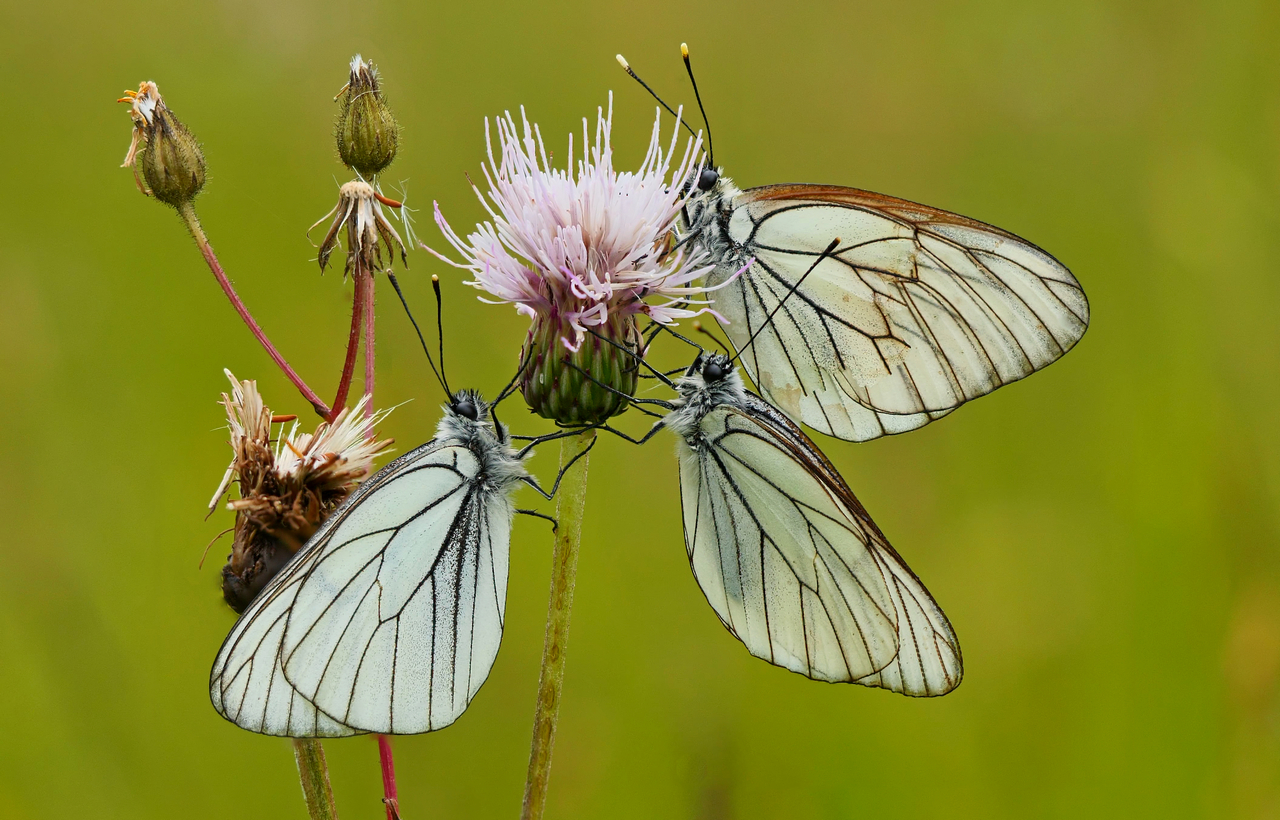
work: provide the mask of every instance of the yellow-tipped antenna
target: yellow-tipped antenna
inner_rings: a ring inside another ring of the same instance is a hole
[[[701,115],[703,119],[707,137],[708,164],[711,169],[716,168],[714,161],[714,154],[710,127],[691,66],[687,43],[681,43],[681,50],[682,58],[693,87]]]
[[[419,339],[433,372],[451,401],[453,396],[436,365],[423,336],[419,326],[412,314],[395,275],[388,272],[387,276],[398,296]],[[437,277],[432,275],[433,283],[438,282]]]
[[[676,117],[683,126],[688,130],[690,134],[696,138],[697,134],[680,115],[661,99],[651,87],[636,74],[622,54],[617,54],[616,59],[625,72],[637,82],[664,108],[671,114]]]

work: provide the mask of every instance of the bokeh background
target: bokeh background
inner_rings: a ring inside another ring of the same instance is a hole
[[[304,229],[331,208],[344,173],[332,145],[333,100],[355,51],[377,62],[405,133],[389,179],[405,179],[426,240],[440,242],[428,216],[433,198],[464,228],[481,215],[462,174],[481,168],[484,117],[525,104],[561,158],[566,134],[614,93],[619,166],[639,162],[655,106],[613,63],[618,50],[672,101],[691,103],[676,46],[690,42],[723,164],[743,187],[790,180],[850,184],[926,202],[1006,227],[1049,249],[1076,272],[1093,302],[1093,329],[1064,361],[916,433],[859,446],[827,440],[821,444],[949,614],[965,648],[966,682],[933,702],[808,681],[752,659],[720,626],[691,579],[683,551],[671,440],[638,450],[606,439],[595,454],[548,817],[697,818],[1280,816],[1280,430],[1280,206],[1280,7],[1271,2],[873,3],[263,3],[143,4],[4,1],[0,6],[0,63],[10,91],[0,157],[0,817],[305,817],[289,745],[226,724],[207,703],[207,667],[234,618],[218,596],[222,541],[198,570],[202,548],[232,517],[203,510],[229,458],[219,405],[223,366],[259,383],[277,411],[306,410],[233,314],[173,213],[138,194],[122,161],[131,128],[119,92],[151,78],[203,142],[210,170],[200,216],[243,296],[293,364],[325,395],[336,384],[352,289],[337,273],[319,274]],[[549,578],[550,537],[540,521],[516,523],[505,641],[490,681],[454,728],[395,741],[405,818],[515,817],[521,799]],[[525,322],[510,309],[480,305],[452,270],[416,251],[402,280],[422,313],[430,313],[429,274],[445,280],[449,364],[455,380],[494,391],[512,369]],[[404,403],[383,426],[403,451],[430,437],[442,398],[389,291],[381,291],[378,404]],[[375,743],[359,738],[327,744],[339,810],[350,819],[382,816]],[[554,470],[554,445],[534,463],[544,477]]]

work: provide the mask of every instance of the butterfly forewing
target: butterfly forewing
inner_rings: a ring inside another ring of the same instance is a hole
[[[442,728],[458,718],[486,678],[496,656],[502,630],[512,509],[504,497],[493,499],[476,479],[480,466],[474,454],[463,446],[438,447],[405,467],[379,490],[376,509],[355,511],[336,530],[298,596],[307,606],[295,605],[284,639],[284,671],[291,684],[329,716],[365,731],[412,734]]]
[[[696,579],[723,623],[756,656],[818,680],[855,682],[918,696],[945,694],[959,684],[962,664],[954,631],[925,588],[900,559],[825,458],[798,428],[762,401],[751,395],[742,407],[720,406],[701,419],[697,448],[681,443],[681,483],[687,551]]]
[[[762,391],[773,403],[816,429],[849,440],[866,440],[919,427],[972,399],[1026,376],[1059,358],[1079,340],[1088,324],[1088,305],[1079,283],[1055,258],[1015,236],[979,222],[917,204],[852,189],[829,186],[783,185],[752,189],[737,195],[725,229],[739,256],[722,261],[708,284],[723,282],[747,256],[755,260],[748,272],[717,293],[716,306],[730,321],[727,331],[736,345],[743,345],[781,302],[781,307],[742,358]],[[837,235],[842,242],[787,298],[795,285]]]

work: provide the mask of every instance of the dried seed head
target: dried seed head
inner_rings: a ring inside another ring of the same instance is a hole
[[[356,55],[351,61],[349,82],[339,94],[341,106],[336,125],[336,138],[339,155],[343,163],[366,179],[370,179],[390,165],[396,155],[399,139],[399,127],[379,87],[379,77],[375,66]]]
[[[255,381],[237,381],[229,371],[224,371],[233,386],[230,394],[223,394],[222,402],[227,411],[233,459],[209,508],[214,509],[234,479],[240,496],[227,504],[236,514],[232,550],[222,571],[223,597],[232,608],[240,613],[357,485],[372,472],[374,457],[386,450],[392,440],[376,440],[371,431],[386,415],[385,411],[364,417],[367,395],[354,408],[344,409],[332,423],[322,423],[314,434],[301,433],[296,422],[274,442],[269,438],[274,417],[259,395]]]
[[[407,265],[405,245],[385,214],[384,205],[401,210],[407,233],[412,241],[408,218],[403,209],[403,204],[382,196],[373,186],[362,180],[353,180],[340,187],[339,202],[332,211],[311,226],[311,230],[331,218],[330,226],[319,247],[318,260],[322,271],[326,268],[333,251],[338,245],[342,228],[346,226],[347,252],[344,274],[351,273],[358,259],[366,270],[372,272],[391,268],[398,249],[403,264]]]
[[[204,185],[206,174],[206,165],[199,143],[186,127],[176,117],[163,101],[154,82],[146,81],[140,84],[138,91],[127,91],[119,101],[131,103],[130,114],[134,124],[131,143],[122,167],[133,167],[139,189],[176,208],[192,200]],[[142,179],[137,178],[141,167]]]

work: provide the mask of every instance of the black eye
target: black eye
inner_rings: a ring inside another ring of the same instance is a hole
[[[703,376],[706,381],[713,382],[718,381],[724,377],[724,369],[722,365],[716,362],[711,362],[706,365],[703,370]]]
[[[461,416],[473,421],[477,420],[478,416],[477,409],[474,403],[469,398],[463,398],[455,403],[453,410]]]
[[[701,171],[697,185],[700,191],[706,192],[711,190],[717,184],[719,177],[719,173],[715,169],[707,168]]]

